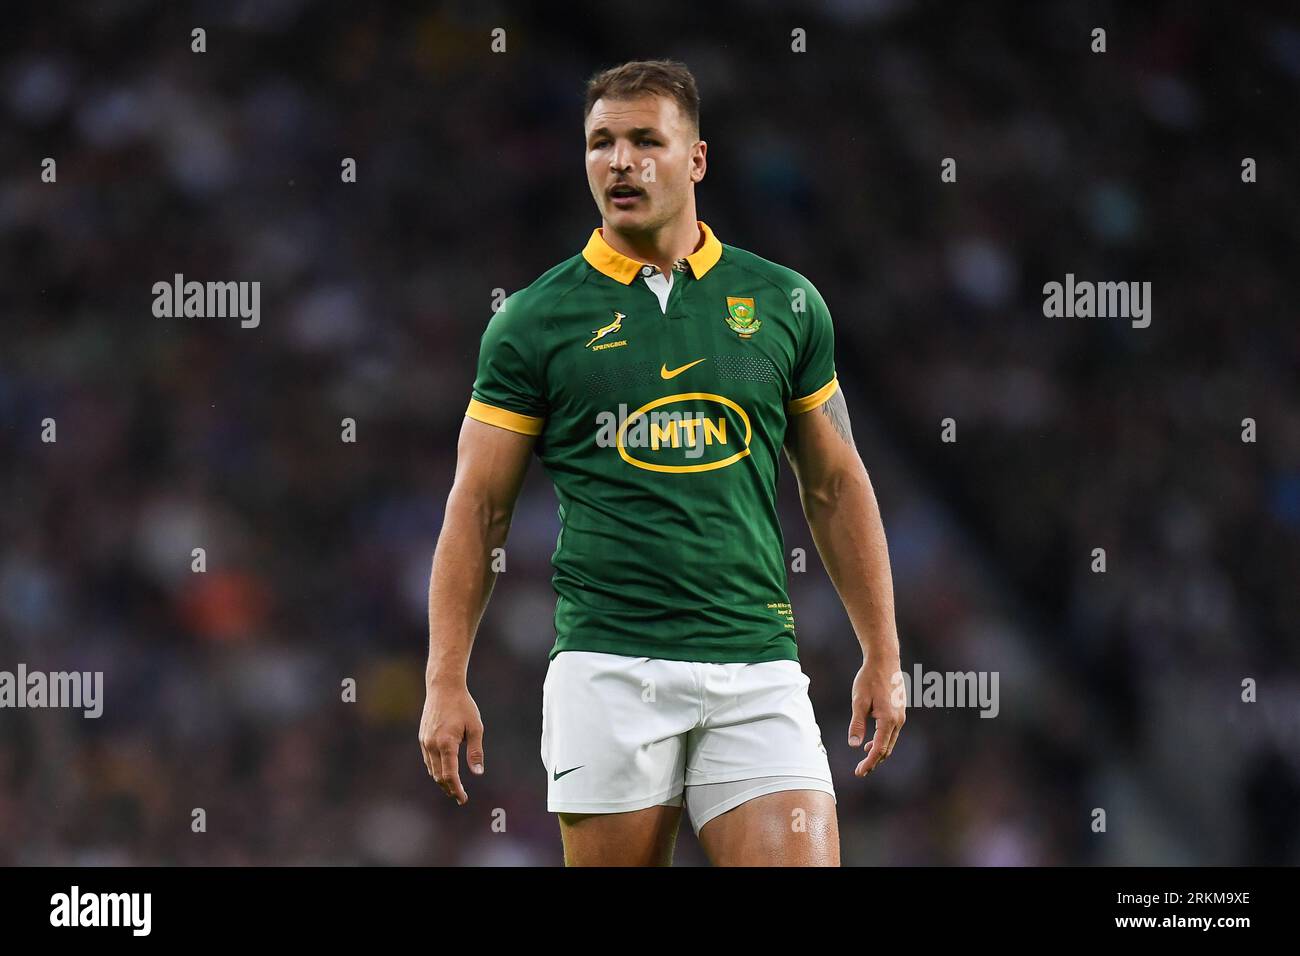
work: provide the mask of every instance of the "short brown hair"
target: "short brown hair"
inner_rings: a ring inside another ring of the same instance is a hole
[[[588,80],[583,118],[585,123],[597,100],[602,98],[629,99],[648,93],[674,99],[683,116],[687,118],[698,136],[700,103],[696,82],[688,67],[679,61],[665,60],[632,61],[597,73]]]

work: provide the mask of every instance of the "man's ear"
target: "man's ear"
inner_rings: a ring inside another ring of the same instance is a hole
[[[698,182],[703,179],[707,168],[707,142],[700,140],[694,145],[692,153],[692,164],[691,177],[693,182]]]

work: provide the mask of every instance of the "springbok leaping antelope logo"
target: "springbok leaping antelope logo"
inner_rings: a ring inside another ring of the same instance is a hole
[[[599,329],[592,331],[593,338],[586,343],[585,347],[589,347],[598,340],[612,333],[620,330],[622,319],[626,318],[625,314],[615,311],[614,312],[615,317],[613,322]]]

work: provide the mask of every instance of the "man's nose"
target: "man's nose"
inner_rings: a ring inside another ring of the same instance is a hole
[[[615,146],[610,161],[610,167],[612,171],[619,172],[625,172],[630,171],[632,167],[631,154],[630,148],[625,144],[620,144]]]

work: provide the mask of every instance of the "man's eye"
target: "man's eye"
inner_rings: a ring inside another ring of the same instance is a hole
[[[644,138],[639,141],[639,145],[655,146],[659,145],[657,141],[652,139]]]

